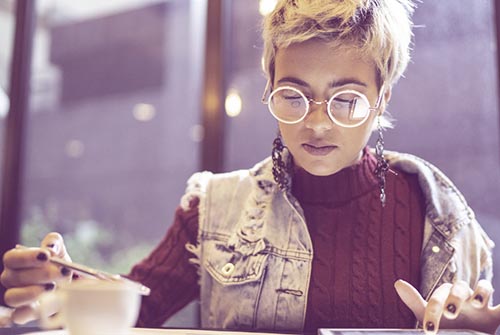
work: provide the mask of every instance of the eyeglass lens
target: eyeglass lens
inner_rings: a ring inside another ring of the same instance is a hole
[[[360,94],[355,92],[350,91],[348,92],[341,92],[331,97],[329,104],[329,114],[339,125],[350,126],[361,124],[366,118],[370,112],[370,107],[367,99]],[[309,105],[308,99],[298,91],[291,89],[286,88],[276,90],[272,93],[269,99],[269,108],[273,115],[280,121],[285,122],[293,123],[301,120],[308,111]]]

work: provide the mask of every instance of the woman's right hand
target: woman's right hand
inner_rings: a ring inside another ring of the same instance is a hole
[[[4,298],[6,304],[14,308],[11,317],[13,323],[23,324],[38,318],[38,299],[42,293],[55,289],[58,284],[65,281],[70,281],[72,277],[72,273],[69,269],[53,264],[49,261],[49,257],[58,257],[68,261],[71,261],[64,244],[62,236],[57,233],[49,233],[43,240],[40,248],[15,248],[8,251],[4,254],[3,259],[4,270],[1,274],[1,282],[7,289]]]

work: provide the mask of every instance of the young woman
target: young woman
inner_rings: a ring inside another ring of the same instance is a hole
[[[174,225],[150,256],[133,268],[129,277],[151,287],[152,295],[143,300],[139,326],[159,327],[167,318],[193,299],[200,298],[202,327],[207,328],[313,331],[321,327],[392,328],[412,328],[420,324],[429,334],[441,327],[472,328],[493,333],[500,322],[499,308],[490,308],[492,243],[480,227],[459,191],[439,170],[424,160],[411,155],[384,151],[382,131],[389,123],[384,113],[391,96],[392,88],[404,71],[409,60],[413,5],[410,0],[282,0],[264,22],[264,68],[268,81],[263,100],[278,123],[279,133],[273,144],[272,156],[250,169],[223,174],[197,173],[189,180],[187,191],[176,214]],[[35,316],[38,295],[70,277],[70,272],[47,263],[49,253],[68,258],[61,236],[53,232],[42,241],[42,248],[14,249],[5,254],[2,282],[8,289],[4,299],[14,308],[13,321],[24,322]],[[366,147],[373,130],[377,139],[375,151]]]

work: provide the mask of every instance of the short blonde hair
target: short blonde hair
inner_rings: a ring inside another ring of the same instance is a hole
[[[266,75],[272,84],[274,79],[275,61],[276,51],[292,44],[313,39],[320,39],[330,43],[334,46],[354,45],[365,55],[372,58],[377,68],[378,84],[383,83],[389,87],[395,84],[403,74],[410,59],[410,47],[413,25],[411,18],[415,6],[412,0],[279,0],[274,10],[264,18],[263,29],[264,50],[263,55],[263,68]]]

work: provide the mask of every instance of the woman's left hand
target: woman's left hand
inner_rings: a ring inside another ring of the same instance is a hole
[[[477,286],[473,291],[465,281],[459,281],[453,284],[448,283],[438,286],[427,302],[412,285],[402,280],[395,281],[395,288],[401,299],[412,311],[416,317],[424,326],[424,331],[428,334],[435,334],[439,328],[472,329],[492,334],[494,334],[497,328],[500,324],[500,305],[492,307],[489,304],[493,289],[489,281],[485,280],[479,281]]]

